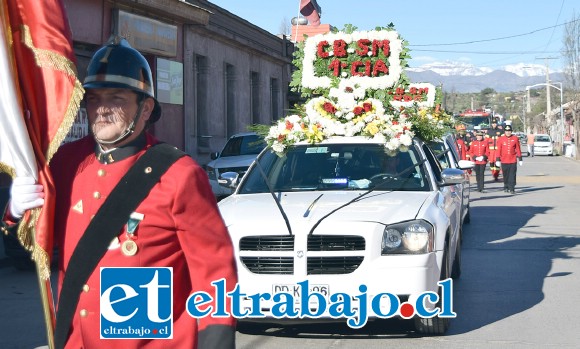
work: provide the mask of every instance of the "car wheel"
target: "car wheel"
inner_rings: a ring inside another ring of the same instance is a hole
[[[450,323],[450,318],[441,318],[437,316],[430,318],[423,318],[416,316],[414,319],[414,325],[417,332],[427,335],[443,335],[448,330]],[[440,280],[444,280],[449,278],[449,266],[448,253],[449,245],[450,244],[446,243],[446,249],[444,253],[443,260],[443,264],[441,272]],[[440,300],[437,306],[441,307],[441,300]],[[441,299],[441,289],[439,289],[439,295]]]
[[[464,218],[463,223],[468,224],[470,223],[470,207],[469,203],[467,207],[466,210],[467,208],[467,213]]]

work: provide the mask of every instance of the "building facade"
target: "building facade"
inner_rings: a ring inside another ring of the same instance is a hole
[[[156,87],[156,95],[163,109],[162,119],[154,125],[152,132],[160,139],[183,149],[201,164],[208,163],[210,152],[219,151],[228,138],[235,133],[247,131],[248,126],[254,124],[269,124],[283,116],[289,106],[288,87],[291,77],[293,44],[284,36],[278,37],[227,11],[207,1],[195,0],[64,0],[72,32],[80,81],[84,79],[87,65],[93,53],[113,35],[122,35],[145,56],[151,65]],[[82,108],[67,140],[78,138],[88,133],[86,114]]]

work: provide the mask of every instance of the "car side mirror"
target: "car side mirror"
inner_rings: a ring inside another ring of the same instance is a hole
[[[234,189],[237,187],[239,178],[239,174],[235,172],[225,172],[219,176],[218,180],[217,180],[219,184],[220,185],[227,188]]]
[[[210,155],[211,160],[214,160],[218,158],[219,156],[219,152],[212,152]]]
[[[459,159],[458,164],[459,169],[464,170],[474,169],[475,164],[473,161],[467,160],[460,160]]]
[[[442,179],[440,183],[438,184],[441,186],[448,186],[452,185],[461,184],[465,181],[465,174],[462,169],[447,168],[449,169],[444,169],[441,174]]]

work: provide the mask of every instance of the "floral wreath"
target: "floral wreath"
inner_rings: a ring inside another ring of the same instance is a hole
[[[392,26],[371,31],[357,31],[355,26],[348,25],[342,30],[310,37],[299,44],[293,62],[297,68],[294,72],[290,85],[292,90],[300,93],[307,102],[296,106],[295,113],[280,120],[266,130],[254,126],[256,131],[264,135],[267,143],[273,151],[282,157],[290,145],[303,141],[314,144],[334,136],[362,136],[383,143],[388,153],[405,149],[410,146],[414,136],[429,141],[441,136],[453,126],[450,115],[439,108],[441,96],[441,89],[426,83],[412,84],[402,70],[408,66],[407,61],[410,57],[406,45]]]

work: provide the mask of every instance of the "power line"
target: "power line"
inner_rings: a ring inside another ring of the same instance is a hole
[[[410,47],[439,46],[464,45],[478,43],[496,41],[514,38],[518,37],[527,36],[539,32],[563,26],[575,22],[580,21],[580,19],[576,19],[571,21],[560,24],[531,31],[526,33],[513,35],[509,36],[490,39],[476,40],[466,42],[448,43],[427,44],[407,45]]]
[[[499,51],[495,52],[485,51],[469,51],[447,50],[441,50],[419,49],[413,49],[412,52],[430,52],[449,53],[476,54],[499,55],[513,54],[517,55],[522,54],[551,54],[549,53],[557,54],[562,52],[560,51],[553,51],[549,52],[545,51]]]

